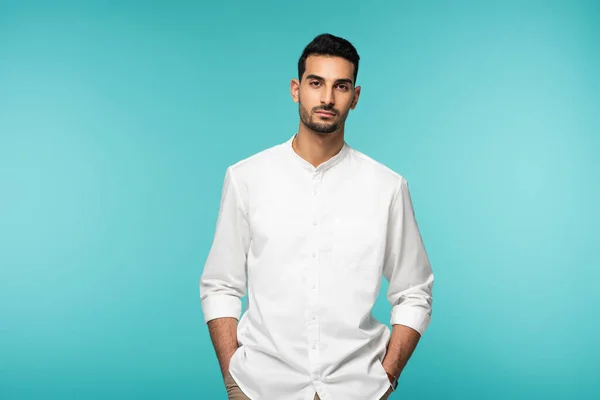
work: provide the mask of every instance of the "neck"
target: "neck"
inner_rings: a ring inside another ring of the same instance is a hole
[[[325,162],[340,152],[344,144],[344,132],[343,127],[334,132],[326,134],[320,134],[308,129],[305,125],[301,123],[298,132],[292,144],[293,149],[297,154],[315,167]]]

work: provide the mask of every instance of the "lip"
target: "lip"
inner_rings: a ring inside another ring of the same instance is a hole
[[[320,114],[328,116],[334,116],[335,114],[329,112],[323,111],[316,111],[317,114]]]

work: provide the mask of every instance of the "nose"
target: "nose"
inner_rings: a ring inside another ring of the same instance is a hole
[[[334,100],[333,89],[328,88],[327,86],[323,85],[323,88],[321,92],[321,103],[327,105],[332,105],[334,104]]]

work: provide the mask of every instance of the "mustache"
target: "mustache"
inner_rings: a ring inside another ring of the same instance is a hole
[[[317,107],[313,108],[313,112],[321,111],[325,111],[336,114],[337,116],[338,112],[333,106],[319,106],[321,107]]]

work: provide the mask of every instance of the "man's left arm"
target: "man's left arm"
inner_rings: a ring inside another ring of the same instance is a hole
[[[390,374],[398,378],[403,370],[430,322],[432,309],[432,291],[434,278],[428,257],[418,227],[406,180],[402,177],[398,184],[395,197],[391,205],[383,272],[389,283],[387,297],[392,306],[390,322],[392,326],[392,333],[383,363],[384,369]]]
[[[387,352],[382,364],[385,370],[395,378],[399,378],[400,375],[416,347],[421,336],[418,332],[411,328],[400,324],[395,324],[392,328],[392,334],[388,345]]]

